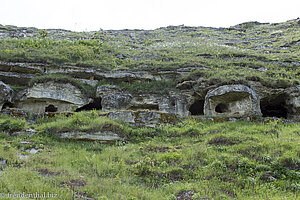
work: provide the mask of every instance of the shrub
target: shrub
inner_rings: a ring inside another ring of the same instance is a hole
[[[0,119],[0,131],[11,132],[19,131],[26,128],[28,125],[25,119],[16,118],[8,116],[1,116]]]

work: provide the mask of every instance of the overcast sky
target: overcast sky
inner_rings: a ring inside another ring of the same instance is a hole
[[[300,0],[0,0],[0,24],[42,28],[59,28],[78,31],[86,31],[104,29],[153,29],[170,25],[204,26],[221,27],[228,27],[240,23],[250,21],[269,22],[273,23],[278,22],[282,22],[300,17]]]

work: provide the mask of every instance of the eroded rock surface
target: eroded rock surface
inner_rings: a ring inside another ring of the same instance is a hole
[[[228,117],[237,117],[254,116],[261,115],[260,108],[259,100],[257,94],[253,90],[246,86],[242,85],[225,85],[209,91],[205,97],[204,112],[205,115],[215,116],[224,115]]]
[[[97,93],[96,95],[99,99],[100,96],[102,100],[101,103],[103,112],[104,111],[114,110],[118,110],[127,109],[130,105],[130,104],[132,97],[130,94],[123,92],[117,87],[115,86],[101,86],[97,88]]]
[[[300,119],[300,85],[297,85],[299,86],[292,88],[290,88],[286,91],[288,92],[288,96],[286,100],[286,104],[287,106],[289,111],[288,116],[290,118],[295,118]]]
[[[138,126],[154,127],[159,126],[163,124],[171,124],[177,121],[179,117],[175,114],[165,113],[166,112],[152,111],[141,110],[139,111],[121,111],[111,112],[107,114],[107,118],[108,117],[113,120],[122,121],[126,122],[133,125]]]
[[[9,102],[11,102],[13,97],[14,92],[13,91],[10,87],[1,81],[0,82],[0,110],[1,110],[4,104],[4,103]]]
[[[33,112],[37,113],[50,112],[54,112],[71,111],[75,109],[84,105],[88,104],[90,100],[80,89],[70,83],[60,83],[52,81],[42,83],[36,83],[31,87],[23,91],[18,94],[17,107]]]
[[[122,139],[119,135],[114,132],[110,131],[104,131],[92,132],[86,133],[88,132],[82,132],[78,131],[76,132],[69,132],[61,133],[60,132],[59,137],[64,138],[80,140],[91,140],[104,142],[111,142]]]

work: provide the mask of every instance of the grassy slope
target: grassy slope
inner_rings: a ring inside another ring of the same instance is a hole
[[[0,131],[16,131],[32,126],[41,132],[31,136],[11,137],[1,134],[0,145],[0,161],[7,163],[5,170],[1,172],[0,191],[4,193],[40,193],[44,192],[57,193],[60,198],[71,199],[74,193],[100,199],[175,199],[176,196],[194,194],[194,199],[208,198],[215,199],[299,199],[299,165],[300,161],[299,136],[299,124],[240,122],[225,122],[221,123],[185,121],[174,126],[164,126],[160,128],[135,128],[107,120],[94,118],[92,114],[78,114],[68,119],[61,118],[41,121],[38,125],[29,125],[23,120],[0,116]],[[183,27],[170,27],[149,31],[105,31],[86,33],[78,33],[66,32],[57,36],[50,29],[47,36],[39,30],[31,29],[36,36],[23,39],[0,39],[0,60],[16,62],[37,62],[55,64],[67,64],[99,68],[109,70],[121,69],[140,70],[168,70],[191,67],[196,69],[181,80],[194,80],[200,77],[199,84],[203,81],[209,84],[240,82],[252,80],[277,87],[284,87],[299,84],[299,36],[299,21],[293,20],[285,23],[256,25],[252,23],[246,23],[231,29],[222,29]],[[104,123],[110,123],[121,129],[130,139],[125,142],[118,142],[112,145],[100,144],[92,142],[78,142],[59,139],[53,136],[53,132],[63,129],[73,127],[86,131],[93,130]],[[14,32],[18,27],[0,26],[2,30]],[[40,149],[38,153],[31,154],[25,151],[32,148]],[[154,88],[160,83],[154,82],[149,89]],[[30,141],[30,144],[21,144],[21,141]],[[28,154],[25,160],[20,154]]]
[[[64,120],[79,128],[83,127],[87,130],[94,128],[97,122],[95,112],[77,113],[69,118],[60,117],[47,121],[42,121],[37,125],[31,125],[42,132],[30,136],[12,137],[1,134],[0,141],[0,150],[1,160],[6,160],[7,165],[1,173],[0,190],[4,193],[39,193],[48,192],[58,194],[60,199],[72,199],[74,194],[82,195],[97,199],[175,199],[181,195],[193,196],[193,199],[207,198],[212,199],[299,199],[300,163],[299,133],[300,128],[299,124],[288,124],[277,121],[271,121],[267,123],[247,122],[198,122],[192,119],[183,121],[173,126],[165,126],[158,128],[142,128],[130,127],[125,124],[115,124],[125,132],[131,139],[113,144],[101,144],[93,142],[80,142],[58,139],[49,131],[62,128]],[[2,117],[0,121],[0,129],[5,124],[12,124],[11,128],[15,127],[30,126],[12,118]],[[40,151],[34,155],[25,151],[34,148]],[[21,141],[28,141],[30,144],[21,144]],[[20,158],[20,154],[29,156]],[[101,126],[104,120],[99,120]],[[2,123],[6,120],[11,122]]]
[[[299,20],[292,20],[287,22],[275,24],[263,24],[247,23],[230,28],[222,29],[199,27],[186,27],[182,26],[162,28],[148,31],[136,30],[85,32],[81,33],[67,32],[63,34],[51,31],[46,35],[40,30],[33,30],[33,36],[24,38],[0,39],[0,60],[4,61],[27,62],[35,62],[55,64],[66,64],[93,67],[108,70],[122,69],[137,70],[169,70],[190,67],[194,67],[196,71],[191,71],[191,76],[186,78],[197,78],[202,77],[202,81],[211,82],[243,82],[251,80],[258,81],[271,86],[284,87],[299,84],[300,68],[300,56],[299,45],[300,37]],[[5,32],[18,30],[20,28],[3,26],[2,28]],[[206,69],[196,70],[204,66]]]

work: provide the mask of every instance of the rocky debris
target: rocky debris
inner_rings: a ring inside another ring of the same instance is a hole
[[[70,132],[58,133],[59,137],[64,138],[79,140],[89,140],[100,141],[104,143],[112,142],[118,140],[119,140],[123,139],[114,132],[110,131],[109,131],[87,132],[89,133],[85,132],[75,131],[77,132]]]
[[[1,81],[0,82],[0,110],[1,110],[4,104],[4,103],[8,102],[12,102],[13,97],[14,93],[12,89],[7,85]]]
[[[212,90],[207,93],[205,97],[204,112],[205,115],[215,116],[222,115],[229,117],[234,117],[257,116],[261,116],[260,105],[259,101],[258,96],[253,90],[246,86],[242,85],[224,85]]]
[[[49,81],[44,83],[36,83],[31,87],[23,91],[18,94],[18,98],[16,102],[17,107],[26,110],[37,113],[52,112],[56,112],[71,111],[77,108],[87,104],[91,101],[79,88],[75,86],[70,83],[60,83],[52,81]]]
[[[130,104],[132,97],[131,95],[121,91],[118,87],[110,85],[108,86],[101,86],[97,88],[96,97],[101,97],[102,101],[101,102],[102,110],[105,111],[114,110],[118,110],[127,109],[130,105]]]

